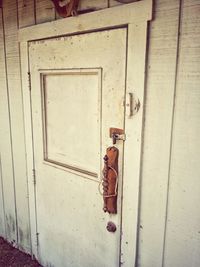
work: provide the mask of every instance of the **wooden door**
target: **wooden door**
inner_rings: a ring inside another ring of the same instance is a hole
[[[30,42],[29,48],[31,83],[31,95],[36,183],[36,199],[38,242],[38,253],[43,265],[61,267],[67,266],[74,267],[114,267],[119,266],[120,254],[121,218],[121,204],[123,173],[123,162],[124,140],[117,141],[116,146],[119,150],[119,175],[118,198],[118,214],[112,215],[103,212],[103,200],[98,189],[102,177],[103,159],[107,147],[112,146],[112,140],[109,135],[109,127],[124,129],[125,119],[126,52],[127,28],[114,29]],[[115,233],[108,232],[106,226],[110,220],[118,227]]]
[[[152,0],[145,0],[79,16],[25,28],[19,31],[21,59],[23,96],[27,162],[32,250],[32,254],[46,266],[122,266],[126,267],[133,266],[136,258],[136,247],[139,203],[140,166],[142,134],[145,62],[147,23],[152,17]],[[119,162],[118,211],[117,215],[110,215],[102,212],[103,202],[102,197],[97,190],[101,179],[102,161],[106,148],[112,144],[109,134],[109,127],[116,127],[125,130],[126,141],[118,140],[116,146],[119,150]],[[111,233],[105,229],[109,220],[117,225],[117,232]]]

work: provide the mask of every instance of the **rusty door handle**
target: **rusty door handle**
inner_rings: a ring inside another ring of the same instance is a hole
[[[117,206],[118,176],[118,157],[119,151],[116,147],[112,146],[114,147],[108,147],[104,159],[103,180],[103,184],[102,182],[103,188],[103,195],[104,205],[103,209],[105,213],[106,212],[113,214],[117,214]]]

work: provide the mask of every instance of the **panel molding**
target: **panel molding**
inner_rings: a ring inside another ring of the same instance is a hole
[[[96,172],[92,171],[88,168],[80,166],[80,164],[74,164],[67,162],[63,162],[62,159],[56,159],[56,155],[52,156],[49,154],[50,149],[48,139],[49,141],[48,132],[48,113],[47,106],[48,101],[47,97],[48,93],[47,83],[46,79],[50,76],[61,76],[68,75],[68,76],[72,75],[85,76],[83,75],[92,76],[97,76],[98,81],[97,82],[97,100],[99,104],[97,107],[98,113],[97,118],[98,116],[98,122],[99,142],[99,146],[98,151],[99,155],[98,159],[100,162],[100,154],[101,148],[100,150],[101,127],[102,122],[101,121],[101,113],[102,113],[100,100],[102,96],[102,68],[73,68],[71,69],[66,69],[44,70],[39,70],[40,79],[41,83],[42,106],[43,128],[43,145],[44,161],[52,165],[56,165],[57,168],[61,167],[62,169],[65,168],[66,170],[73,171],[78,174],[84,174],[90,177],[96,178],[100,178],[101,173],[99,165]],[[80,138],[81,129],[80,127],[80,132],[77,133],[77,138]],[[68,158],[67,155],[64,157]],[[76,103],[73,104],[76,105]]]

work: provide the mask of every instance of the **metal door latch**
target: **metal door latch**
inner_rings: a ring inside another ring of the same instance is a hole
[[[125,141],[126,140],[126,136],[123,129],[115,128],[110,128],[110,139],[111,137],[113,141],[113,145],[114,143],[115,145],[117,140],[121,140]]]
[[[112,136],[113,144],[116,144],[116,140],[121,140],[125,141],[126,137],[125,138],[125,134],[121,134],[113,133]]]

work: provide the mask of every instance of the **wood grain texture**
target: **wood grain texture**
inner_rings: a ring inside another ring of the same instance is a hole
[[[3,15],[5,31],[6,59],[6,65],[8,85],[9,98],[10,102],[11,132],[13,153],[14,175],[14,183],[12,187],[14,188],[16,199],[17,221],[17,238],[18,246],[26,251],[30,251],[29,224],[29,214],[27,196],[27,186],[26,163],[26,156],[24,135],[23,112],[23,106],[21,90],[20,68],[19,55],[18,38],[17,33],[18,29],[17,10],[17,3],[10,0],[4,2],[4,13]]]
[[[123,201],[124,203],[122,211],[123,213],[122,218],[130,218],[128,219],[122,219],[122,229],[123,237],[121,243],[122,262],[126,266],[134,266],[137,255],[136,256],[137,250],[135,249],[137,246],[137,228],[133,226],[138,224],[139,216],[139,205],[140,183],[141,161],[142,133],[144,109],[144,92],[145,88],[144,84],[145,78],[146,43],[147,39],[147,23],[136,23],[129,26],[128,33],[129,31],[128,48],[129,46],[127,65],[127,81],[126,86],[127,90],[127,94],[132,93],[135,100],[139,99],[140,103],[140,110],[132,118],[130,117],[126,122],[126,127],[125,131],[127,138],[124,153],[124,169],[123,192]],[[129,116],[129,108],[126,109],[127,116]],[[126,102],[128,105],[128,96]],[[132,257],[128,256],[130,255],[135,255]],[[129,148],[133,148],[130,151]]]
[[[97,10],[100,9],[107,8],[108,6],[108,1],[106,0],[100,0],[102,1],[94,0],[81,0],[79,6],[79,10],[81,10],[93,8]]]
[[[2,11],[0,8],[0,126],[1,124],[0,131],[0,143],[1,165],[1,189],[3,189],[5,210],[5,229],[4,235],[10,242],[17,241],[16,226],[15,200],[14,186],[13,179],[13,171],[11,139],[10,122],[9,106],[9,102],[7,88],[5,57],[4,37],[2,15]],[[1,218],[2,222],[4,218]],[[3,216],[3,212],[1,215]]]
[[[28,27],[26,26],[34,25],[35,23],[35,12],[34,7],[35,9],[34,1],[32,0],[19,0],[17,1],[18,5],[18,14],[19,24],[19,28]]]
[[[54,6],[52,2],[53,1],[47,0],[36,0],[36,24],[38,24],[46,22],[55,20],[56,16],[56,14]]]
[[[184,267],[191,266],[196,267],[200,266],[200,188],[199,184],[200,170],[200,107],[200,15],[200,4],[193,0],[183,2],[181,31],[180,32],[180,44],[177,81],[173,136],[170,177],[169,190],[169,200],[167,222],[165,257],[164,266],[177,267]]]
[[[148,66],[146,80],[146,98],[143,153],[142,160],[141,187],[141,196],[140,219],[138,244],[139,248],[137,265],[144,267],[158,267],[162,266],[163,247],[165,235],[165,225],[166,207],[168,192],[168,182],[172,120],[174,97],[177,44],[178,23],[179,11],[179,1],[171,1],[159,0],[155,2],[154,11],[154,20],[150,25],[148,56]]]
[[[113,7],[118,5],[122,5],[123,4],[115,0],[108,0],[108,5],[109,7]]]

